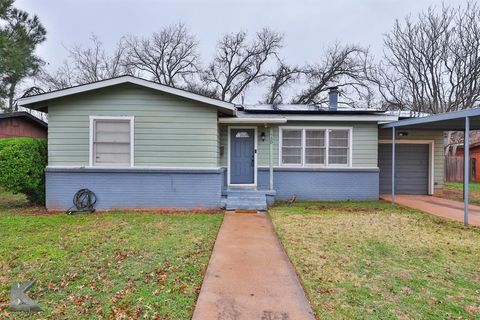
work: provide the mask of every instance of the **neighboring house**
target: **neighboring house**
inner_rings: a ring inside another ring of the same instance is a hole
[[[470,138],[471,139],[470,148],[470,179],[476,181],[480,181],[480,137],[476,131]],[[463,180],[463,162],[464,153],[464,149],[463,145],[459,145],[455,147],[455,153],[454,157],[458,158],[457,161],[460,165],[455,166],[456,171],[461,171],[452,175],[461,177],[462,179],[454,179],[452,180],[459,181]]]
[[[48,124],[27,112],[14,112],[12,113],[6,113],[0,114],[0,138],[28,137],[35,138],[47,138],[47,130]]]
[[[334,89],[330,94],[331,106],[326,109],[316,106],[296,105],[279,105],[239,106],[130,76],[126,76],[20,99],[18,105],[49,113],[48,166],[46,170],[46,206],[50,209],[68,209],[75,191],[89,187],[98,197],[97,207],[101,209],[123,208],[214,208],[225,206],[230,209],[261,209],[274,200],[286,200],[291,198],[315,200],[357,200],[378,199],[380,193],[389,193],[391,174],[391,130],[379,130],[379,124],[398,120],[397,116],[369,110],[337,110],[337,93]],[[434,189],[443,187],[443,138],[441,132],[400,131],[397,140],[397,193],[433,194]]]

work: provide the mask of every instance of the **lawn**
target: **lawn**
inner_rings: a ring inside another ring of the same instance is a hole
[[[29,318],[80,319],[90,318],[95,319],[102,318],[131,319],[143,318],[154,319],[190,319],[192,314],[216,235],[222,220],[222,214],[199,214],[185,213],[169,214],[154,212],[111,212],[68,216],[64,214],[47,214],[42,209],[19,207],[22,200],[4,193],[0,197],[9,200],[2,203],[0,209],[0,318],[27,318],[26,314],[11,313],[7,311],[11,283],[26,281],[32,278],[38,281],[29,294],[46,311]]]
[[[300,202],[290,206],[283,204],[275,206],[270,212],[275,226],[289,256],[295,266],[314,309],[319,319],[480,319],[480,230],[476,228],[464,228],[461,224],[381,201],[371,202],[321,203],[309,202]]]
[[[440,197],[459,201],[463,201],[463,183],[455,182],[446,182],[443,190],[435,195]],[[480,205],[480,183],[474,182],[470,182],[469,187],[469,200],[471,204]]]

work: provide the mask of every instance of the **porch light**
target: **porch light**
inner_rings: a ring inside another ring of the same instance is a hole
[[[404,137],[408,136],[408,132],[399,132],[399,137]]]
[[[261,140],[264,141],[265,141],[265,135],[266,137],[265,132],[261,132]]]

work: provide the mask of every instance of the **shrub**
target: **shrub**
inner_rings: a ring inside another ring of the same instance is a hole
[[[0,185],[6,190],[15,193],[23,193],[31,203],[38,204],[43,204],[45,197],[45,175],[44,171],[47,164],[47,143],[45,139],[22,138],[14,138],[10,139],[0,139]]]

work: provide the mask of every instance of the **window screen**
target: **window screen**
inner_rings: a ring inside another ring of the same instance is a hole
[[[330,130],[329,134],[329,138],[328,163],[332,165],[348,165],[349,149],[349,130]]]
[[[286,164],[301,165],[302,163],[302,130],[282,130],[282,164]]]
[[[118,166],[130,166],[131,160],[130,122],[130,120],[114,120],[94,119],[93,150],[93,165]]]
[[[325,165],[325,154],[326,150],[325,145],[325,130],[305,130],[305,164],[321,165]]]

